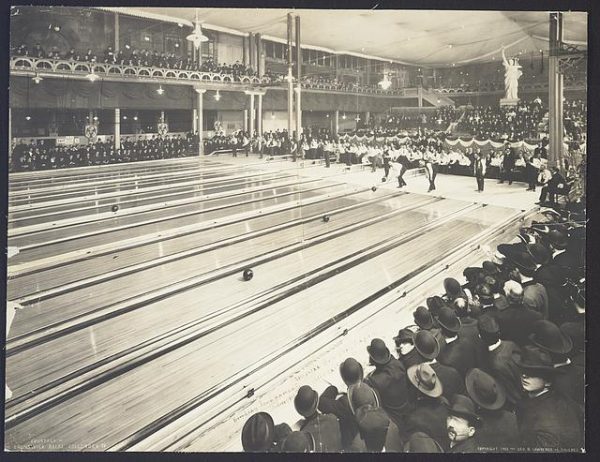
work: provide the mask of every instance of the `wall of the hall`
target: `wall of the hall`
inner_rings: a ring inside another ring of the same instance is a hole
[[[240,36],[236,36],[218,32],[216,44],[216,55],[218,63],[225,63],[230,64],[238,61],[242,64],[244,55],[244,38]]]

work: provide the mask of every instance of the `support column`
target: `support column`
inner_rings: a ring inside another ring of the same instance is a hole
[[[116,149],[120,149],[121,143],[120,137],[121,133],[120,126],[120,122],[121,118],[120,113],[120,108],[115,108],[114,111],[114,148]]]
[[[296,94],[296,140],[299,144],[302,128],[301,123],[301,86],[302,64],[301,37],[300,21],[300,17],[296,15],[295,19],[296,35],[296,59],[297,73],[296,77],[297,81]]]
[[[245,109],[243,111],[243,128],[244,132],[248,132],[248,111],[249,110]]]
[[[8,112],[8,161],[9,169],[11,168],[12,164],[12,151],[13,151],[12,147],[13,143],[12,128],[12,111],[10,106],[9,105]]]
[[[549,36],[550,47],[549,62],[549,131],[548,162],[549,166],[556,166],[563,172],[563,144],[564,140],[563,113],[563,75],[561,74],[559,57],[563,36],[563,20],[562,13],[550,13]]]
[[[260,33],[256,34],[257,57],[257,62],[258,76],[263,77],[265,70],[265,59],[262,39]]]
[[[417,89],[418,105],[419,109],[423,107],[423,89],[421,85],[419,85]]]
[[[293,36],[293,18],[291,13],[288,13],[287,20],[287,30],[288,70],[287,81],[288,101],[287,105],[288,115],[288,135],[290,139],[292,138],[293,128],[293,73],[292,69],[293,63],[293,50],[292,46]]]
[[[262,102],[263,94],[259,93],[260,94],[257,94],[258,98],[257,117],[257,128],[258,134],[261,138],[262,137],[263,129],[263,117]]]
[[[339,110],[335,110],[334,121],[334,136],[337,138],[339,131]]]
[[[196,88],[195,90],[197,93],[197,113],[198,117],[197,121],[198,131],[198,138],[199,142],[198,149],[198,155],[202,156],[204,152],[203,139],[203,95],[206,90],[204,89]]]
[[[365,114],[365,122],[367,125],[370,121],[370,111],[366,111]]]
[[[250,131],[253,135],[256,127],[255,122],[255,106],[254,93],[250,93],[250,111],[249,109],[250,115],[250,127]]]
[[[194,108],[192,111],[192,133],[194,133],[195,134],[198,130],[198,122],[197,118],[198,116],[197,109]]]
[[[119,13],[114,13],[114,51],[116,54],[119,50],[120,44],[120,37],[119,39],[120,32],[120,28]]]

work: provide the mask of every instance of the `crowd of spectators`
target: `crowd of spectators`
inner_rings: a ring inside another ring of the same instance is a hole
[[[251,416],[244,424],[241,435],[242,448],[247,452],[399,452],[411,453],[580,452],[584,446],[585,341],[585,227],[576,212],[562,214],[550,209],[523,229],[513,242],[498,245],[492,259],[481,262],[481,266],[464,268],[462,283],[454,278],[445,278],[439,294],[431,296],[413,310],[411,323],[401,324],[397,336],[390,339],[373,338],[366,347],[367,365],[358,358],[340,358],[340,389],[333,384],[320,391],[306,385],[299,387],[293,402],[299,421],[276,424],[268,412],[260,412]]]
[[[85,52],[72,48],[68,50],[59,50],[56,46],[47,51],[38,43],[31,48],[24,44],[12,48],[11,52],[12,56],[28,56],[39,58],[59,59],[92,63],[116,64],[123,65],[154,67],[169,69],[189,70],[232,75],[236,77],[245,76],[257,76],[256,71],[237,61],[232,64],[219,64],[211,57],[203,60],[201,64],[189,57],[185,57],[174,53],[167,53],[145,49],[137,49],[127,45],[115,52],[111,46],[107,47],[102,54],[97,54],[89,47]]]
[[[124,139],[121,143],[121,147],[116,149],[112,141],[90,143],[86,145],[63,146],[40,144],[17,144],[13,147],[11,168],[13,172],[43,170],[60,168],[89,166],[160,159],[183,157],[197,154],[198,136],[188,133],[184,138],[180,135],[161,137],[155,136],[150,139],[138,140]]]
[[[462,111],[452,106],[440,106],[433,111],[428,113],[412,113],[388,114],[381,118],[373,118],[366,126],[370,131],[379,135],[383,135],[392,136],[403,130],[420,127],[425,128],[435,128],[438,130],[445,130],[451,123],[456,122],[462,113]]]
[[[587,102],[584,100],[565,100],[563,104],[564,124],[564,129],[569,140],[580,143],[585,141],[587,137],[586,135],[587,127]]]

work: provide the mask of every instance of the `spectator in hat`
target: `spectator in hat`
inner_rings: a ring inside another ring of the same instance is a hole
[[[356,417],[359,425],[360,437],[363,443],[365,452],[402,452],[403,448],[403,442],[398,428],[390,419],[383,409],[372,404],[364,404],[356,410]]]
[[[448,414],[448,410],[446,406],[447,401],[442,397],[443,391],[443,385],[430,365],[426,364],[419,364],[410,368],[407,372],[408,378],[413,387],[414,399],[411,405],[411,410],[407,417],[406,424],[406,434],[411,435],[417,432],[422,432],[433,439],[445,450],[449,448],[449,443],[446,425],[446,421]]]
[[[494,304],[494,294],[490,286],[484,282],[485,283],[478,284],[474,289],[474,295],[477,300],[479,304],[480,313],[485,313],[496,312],[497,308]]]
[[[391,355],[383,340],[377,338],[372,340],[370,345],[367,348],[371,364],[375,366],[375,369],[365,380],[377,393],[381,400],[381,405],[398,427],[402,430],[405,415],[407,408],[407,384],[406,371],[402,363]]]
[[[444,453],[444,450],[440,444],[436,440],[425,433],[419,431],[411,434],[404,445],[404,452],[409,453]]]
[[[348,393],[340,393],[335,385],[329,385],[323,392],[319,398],[318,410],[324,414],[332,414],[339,418],[342,444],[343,449],[349,448],[358,432],[358,427],[354,413],[349,402]],[[346,386],[351,387],[361,383],[363,379],[363,369],[359,362],[353,358],[347,358],[340,366],[340,374]]]
[[[475,347],[470,340],[459,333],[461,328],[461,323],[454,311],[451,308],[445,307],[440,310],[438,319],[445,342],[445,345],[438,356],[437,360],[444,365],[452,367],[458,371],[463,377],[469,369],[477,366],[477,359]]]
[[[483,343],[487,346],[488,353],[482,368],[492,374],[506,393],[508,401],[514,406],[523,398],[523,391],[521,385],[521,377],[520,370],[514,361],[514,355],[521,352],[519,346],[513,342],[508,340],[501,340],[500,335],[500,328],[495,318],[488,314],[484,314],[479,318],[478,323],[479,334]]]
[[[549,204],[554,206],[555,202],[556,194],[560,194],[566,190],[566,181],[557,167],[551,167],[550,170],[552,174],[551,178],[546,185],[542,187],[541,193],[539,197],[539,201],[537,204],[545,205],[547,203],[547,199],[549,199]]]
[[[475,405],[471,399],[463,395],[458,394],[453,397],[448,413],[447,422],[447,426],[448,436],[450,440],[450,453],[476,453],[481,452],[475,435],[482,423],[480,418],[476,412]]]
[[[444,281],[444,287],[445,293],[444,298],[450,302],[454,302],[458,298],[464,298],[467,303],[468,299],[467,295],[462,288],[457,280],[453,278],[446,278]]]
[[[423,361],[418,352],[414,346],[414,340],[415,334],[410,328],[404,328],[399,331],[398,335],[394,339],[399,362],[401,362],[405,369],[413,365],[418,364]]]
[[[294,431],[289,434],[285,439],[282,444],[282,452],[287,453],[308,453],[315,452],[315,447],[316,443],[313,436],[310,433],[301,431]]]
[[[522,376],[521,381],[527,397],[520,402],[517,408],[517,418],[522,447],[528,451],[535,452],[540,450],[581,451],[583,446],[582,433],[583,422],[580,421],[572,403],[557,393],[553,386],[554,381],[558,372],[553,366],[552,361],[548,353],[534,346],[525,346],[521,355],[516,355],[515,360],[517,364],[521,369]]]
[[[585,329],[584,316],[578,321],[573,321],[564,323],[560,325],[560,330],[571,339],[573,346],[570,357],[573,365],[585,368]]]
[[[419,331],[415,336],[414,340],[415,348],[422,360],[421,362],[429,365],[436,374],[443,388],[443,396],[448,400],[455,394],[464,392],[464,381],[458,372],[452,367],[439,363],[436,359],[440,351],[439,343],[433,334],[429,331]]]
[[[300,424],[300,430],[311,434],[315,441],[314,452],[338,452],[342,449],[340,425],[336,416],[332,414],[321,414],[318,410],[318,393],[309,386],[305,385],[299,389],[294,401],[295,409],[304,419]]]
[[[283,440],[293,431],[286,423],[275,425],[271,415],[262,411],[251,416],[246,422],[242,430],[242,447],[245,452],[280,452]]]
[[[483,426],[477,430],[477,438],[482,452],[500,452],[514,450],[518,447],[519,441],[516,416],[513,412],[503,409],[506,401],[506,395],[505,391],[498,381],[491,375],[477,368],[468,372],[465,381],[467,391],[469,396],[478,406],[478,414],[482,420]]]
[[[585,381],[585,367],[580,365],[574,365],[569,356],[573,348],[573,343],[570,337],[563,332],[560,328],[550,321],[542,320],[535,323],[533,327],[533,332],[530,336],[530,340],[533,345],[549,353],[551,359],[554,367],[559,373],[554,377],[554,389],[566,397],[574,401],[579,407],[582,414],[584,409]]]
[[[521,284],[515,281],[506,281],[504,288],[509,305],[506,309],[499,311],[496,316],[497,321],[499,325],[501,336],[503,340],[509,340],[519,345],[523,345],[528,342],[528,337],[531,332],[535,321],[542,319],[541,314],[526,307],[523,303],[524,292]]]

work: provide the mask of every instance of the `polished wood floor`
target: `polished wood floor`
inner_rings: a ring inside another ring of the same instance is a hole
[[[10,177],[8,245],[20,251],[8,261],[8,299],[21,305],[8,335],[6,377],[14,396],[5,404],[6,448],[13,450],[131,450],[166,429],[174,429],[200,410],[217,410],[227,401],[243,407],[245,398],[250,402],[253,379],[282,375],[272,368],[297,354],[301,346],[359,310],[363,310],[401,282],[409,280],[484,233],[518,217],[520,212],[507,208],[386,189],[347,184],[336,177],[304,176],[297,165],[282,161],[280,168],[262,169],[263,161],[205,158],[19,174]],[[192,426],[196,439],[202,439],[204,421]],[[242,271],[251,267],[255,278],[244,282]]]

